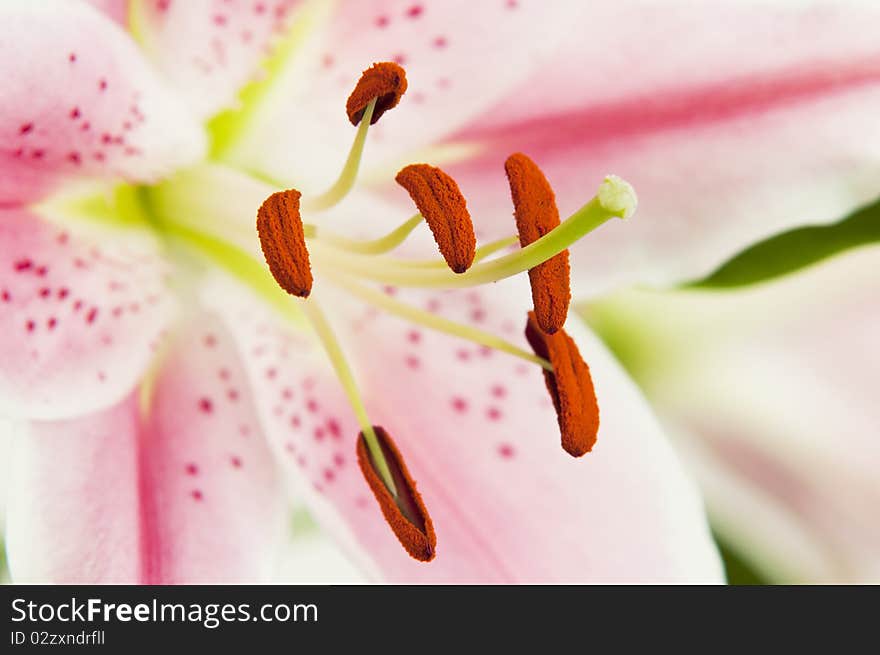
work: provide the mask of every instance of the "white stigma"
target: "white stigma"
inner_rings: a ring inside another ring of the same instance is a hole
[[[629,218],[635,212],[638,202],[635,191],[629,183],[615,175],[607,175],[599,188],[597,195],[600,203],[608,212],[616,215],[623,219]]]

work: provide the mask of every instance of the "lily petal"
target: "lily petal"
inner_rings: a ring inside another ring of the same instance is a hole
[[[0,206],[34,201],[63,182],[89,178],[125,178],[147,182],[179,166],[195,160],[204,150],[204,135],[199,125],[157,79],[129,37],[112,21],[89,6],[78,2],[38,3],[11,0],[0,7],[0,31],[15,38],[0,38],[0,75],[6,84],[0,102]]]
[[[261,433],[255,408],[234,340],[215,317],[203,314],[194,316],[165,359],[157,379],[141,441],[143,498],[146,578],[151,582],[257,582],[267,580],[274,569],[276,550],[284,526],[284,496],[271,454]]]
[[[877,40],[878,7],[863,3],[706,3],[621,4],[592,2],[580,34],[562,43],[551,64],[525,81],[515,92],[447,141],[446,146],[479,154],[447,167],[468,193],[469,204],[483,226],[495,221],[495,234],[510,231],[509,196],[501,174],[504,159],[511,151],[526,151],[547,172],[564,215],[574,210],[585,200],[584,192],[611,171],[632,182],[639,194],[639,212],[632,222],[613,222],[571,249],[575,286],[582,297],[633,281],[661,284],[699,277],[751,243],[795,226],[835,221],[880,195],[880,125],[874,118],[880,110],[880,47]]]
[[[330,295],[325,296],[366,398],[371,420],[392,432],[430,512],[438,536],[437,559],[426,565],[410,560],[385,523],[354,461],[357,427],[338,384],[311,339],[227,292],[223,297],[231,328],[248,354],[246,362],[260,413],[273,445],[314,512],[373,576],[396,582],[482,582],[721,581],[723,576],[696,492],[683,473],[640,394],[594,337],[576,324],[571,329],[590,363],[602,409],[602,425],[595,453],[576,463],[559,448],[556,418],[539,368],[458,340],[419,329]],[[501,333],[524,346],[523,330],[528,291],[522,284],[514,297],[503,291],[507,283],[494,286],[490,296],[478,291],[452,293],[433,298],[413,297],[450,317]]]
[[[6,509],[9,481],[11,472],[9,456],[14,434],[21,429],[21,422],[12,420],[0,415],[0,453],[2,453],[2,463],[0,463],[0,533],[4,532]]]
[[[258,582],[266,579],[272,570],[283,517],[283,500],[273,462],[260,433],[232,340],[212,318],[200,315],[177,337],[163,358],[161,371],[140,390],[109,409],[73,420],[33,423],[29,433],[16,438],[7,532],[10,569],[17,582],[104,583],[213,583]]]
[[[566,3],[447,0],[440,2],[412,2],[408,0],[349,0],[337,3],[334,10],[303,45],[272,98],[250,121],[250,130],[232,157],[237,163],[266,172],[305,191],[313,191],[333,180],[342,163],[340,154],[345,152],[354,136],[345,114],[346,101],[362,71],[376,61],[397,61],[407,70],[408,91],[392,114],[371,128],[370,144],[364,159],[366,170],[383,163],[393,179],[393,171],[415,160],[404,157],[461,128],[470,120],[488,110],[543,66],[560,36],[576,28],[582,3]]]
[[[128,19],[130,0],[84,0],[89,4],[101,11],[120,25],[124,27],[126,26]]]
[[[71,583],[133,583],[141,580],[137,479],[137,396],[132,394],[119,404],[97,414],[59,422],[36,424],[13,440],[6,528],[7,554],[13,578],[18,582]]]
[[[880,249],[874,247],[851,253],[781,281],[733,293],[682,292],[629,292],[621,294],[603,309],[600,303],[588,311],[621,346],[621,352],[636,356],[625,361],[637,376],[704,491],[714,527],[730,546],[770,581],[792,583],[863,583],[880,580],[880,536],[875,513],[880,499],[878,480],[880,411],[874,397],[880,356],[875,337],[880,327],[880,310],[875,300],[880,289],[877,276]],[[613,323],[630,332],[612,330]]]
[[[301,523],[308,523],[297,530],[285,549],[279,573],[279,582],[285,584],[318,584],[322,585],[335,584],[365,584],[369,582],[364,575],[344,553],[330,535],[320,529],[311,519],[304,508],[300,508],[299,515],[303,517]]]
[[[165,269],[154,236],[130,233],[123,241],[103,232],[100,240],[50,224],[25,209],[0,210],[0,330],[0,411],[12,416],[48,420],[88,413],[118,402],[133,389],[148,363],[159,336],[175,312],[175,303],[165,287]]]
[[[302,0],[164,0],[156,2],[142,2],[137,5],[137,20],[138,36],[150,58],[197,115],[203,117],[234,104],[240,87],[253,79],[261,62],[267,57],[276,38],[286,30],[291,15]]]
[[[809,329],[798,335],[796,325],[764,336],[762,340],[712,352],[703,361],[719,374],[701,392],[690,395],[695,406],[689,410],[677,403],[666,405],[666,413],[684,433],[684,454],[695,463],[693,470],[705,487],[718,529],[736,548],[775,582],[870,583],[880,582],[880,533],[875,518],[880,495],[877,479],[880,454],[876,441],[880,417],[869,389],[875,380],[880,354],[872,337],[880,327],[880,314],[872,302],[836,303],[833,318],[823,310]],[[756,519],[743,526],[741,516],[750,515]],[[737,400],[731,401],[731,389],[737,389]],[[686,388],[693,388],[692,380],[682,380]]]

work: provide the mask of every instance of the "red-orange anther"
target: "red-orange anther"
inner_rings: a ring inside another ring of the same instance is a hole
[[[384,113],[397,105],[407,88],[406,74],[403,68],[394,62],[381,62],[364,71],[347,101],[346,108],[349,119],[353,125],[358,125],[368,104],[375,98],[377,99],[370,124],[375,124]]]
[[[430,561],[435,557],[436,547],[436,537],[431,519],[413,480],[399,451],[388,433],[380,425],[373,428],[397,489],[397,499],[392,495],[377,472],[362,433],[360,433],[357,444],[357,458],[361,469],[377,501],[386,520],[404,548],[414,558],[421,561]]]
[[[574,457],[579,457],[590,451],[596,442],[599,424],[599,409],[589,368],[582,358],[576,345],[563,328],[551,335],[546,333],[540,328],[534,312],[529,312],[525,335],[535,354],[549,360],[553,366],[553,372],[544,371],[545,382],[556,410],[563,449]]]
[[[554,193],[546,178],[534,162],[522,153],[515,153],[506,160],[505,165],[515,211],[515,217],[521,246],[525,247],[551,231],[561,223]],[[544,332],[551,334],[563,327],[570,302],[570,270],[568,250],[564,250],[548,260],[531,269],[529,273],[534,307],[538,323]]]
[[[455,273],[464,273],[474,261],[476,242],[472,221],[466,205],[466,201],[454,179],[440,169],[426,164],[412,164],[400,170],[395,179],[400,185],[406,189],[430,228],[441,253],[449,266]]]
[[[263,252],[271,273],[280,286],[290,294],[305,297],[309,295],[313,281],[310,264],[299,207],[300,195],[298,191],[292,189],[274,193],[267,198],[260,207],[257,214],[257,228]]]

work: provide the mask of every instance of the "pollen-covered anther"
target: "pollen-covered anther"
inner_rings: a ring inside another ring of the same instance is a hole
[[[305,242],[304,231],[299,209],[301,193],[292,189],[274,193],[267,198],[260,207],[257,214],[257,229],[265,259],[273,276],[280,286],[291,295],[306,297],[310,294],[313,281],[308,253]]]
[[[379,62],[364,71],[347,101],[346,110],[350,121],[355,127],[359,124],[367,106],[375,98],[376,103],[370,124],[375,124],[384,113],[397,105],[407,89],[407,83],[405,71],[401,66],[392,62]]]
[[[436,553],[436,537],[431,519],[413,480],[399,451],[388,433],[381,426],[372,426],[394,481],[397,491],[396,499],[390,492],[377,472],[372,457],[369,452],[363,433],[359,435],[357,446],[357,459],[364,476],[380,506],[383,515],[400,542],[409,554],[415,559],[426,562],[433,560]]]
[[[520,243],[523,248],[537,240],[561,224],[553,190],[542,172],[532,160],[522,153],[517,153],[510,156],[504,164],[509,182]],[[569,255],[568,250],[564,250],[546,261],[529,270],[529,275],[535,312],[538,323],[545,333],[551,334],[562,328],[566,319],[571,297]]]
[[[470,267],[474,260],[476,248],[476,240],[472,221],[466,205],[466,201],[454,179],[440,169],[426,164],[412,164],[400,170],[395,178],[398,184],[406,189],[430,228],[441,253],[449,266],[455,273],[463,273]]]
[[[569,335],[563,329],[551,335],[543,331],[538,323],[534,312],[529,312],[525,333],[528,341],[536,355],[550,360],[554,372],[544,371],[545,382],[556,410],[563,449],[574,457],[579,457],[590,451],[596,442],[599,424],[599,409],[589,368],[582,358],[576,345]]]

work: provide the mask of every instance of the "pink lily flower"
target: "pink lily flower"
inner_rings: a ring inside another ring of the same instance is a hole
[[[601,160],[645,185],[657,224],[632,236],[610,225],[598,232],[626,254],[619,265],[572,250],[577,292],[659,272],[676,277],[712,267],[720,258],[793,221],[832,220],[877,190],[868,179],[875,156],[858,121],[876,100],[877,67],[862,64],[869,52],[865,9],[839,17],[833,33],[846,33],[847,40],[810,39],[795,58],[778,54],[770,70],[738,57],[688,81],[643,63],[653,43],[641,20],[617,20],[584,40],[580,26],[601,23],[605,9],[578,3],[501,2],[466,8],[456,3],[104,2],[106,15],[80,4],[7,3],[3,8],[4,79],[10,80],[0,106],[2,410],[30,422],[27,436],[14,440],[6,546],[14,579],[23,581],[106,582],[255,581],[272,578],[277,543],[284,537],[284,483],[291,484],[325,525],[374,578],[392,581],[718,581],[723,579],[699,501],[640,393],[588,329],[570,320],[567,329],[588,359],[603,407],[598,449],[585,460],[573,461],[558,449],[556,415],[544,389],[539,366],[398,320],[317,283],[375,424],[386,425],[403,451],[440,536],[437,559],[427,565],[408,558],[384,523],[354,462],[354,437],[360,428],[324,355],[287,298],[285,306],[254,292],[254,278],[241,261],[255,261],[254,213],[266,195],[287,185],[266,184],[267,179],[291,180],[308,196],[333,180],[352,135],[344,126],[344,101],[361,69],[373,61],[396,58],[407,66],[411,95],[373,131],[363,166],[370,188],[357,191],[319,219],[351,236],[380,233],[402,215],[384,185],[401,164],[423,159],[442,164],[457,177],[485,230],[510,212],[509,199],[502,210],[496,181],[506,154],[524,148],[545,166],[565,212],[585,200],[585,179],[599,181],[609,168]],[[518,343],[530,296],[516,280],[464,292],[401,291],[397,298]],[[757,164],[749,146],[787,139],[805,123],[826,128],[798,134],[796,146],[820,157],[806,167],[797,148],[762,164],[791,176],[790,184],[815,182],[816,197],[799,205]],[[297,55],[269,69],[271,85],[249,86],[241,110],[201,123],[236,101],[236,91],[254,75],[273,34],[292,20]],[[816,9],[805,14],[727,9],[724,25],[752,26],[770,44],[818,11],[817,35],[829,18]],[[650,26],[676,27],[694,40],[693,10],[669,9]],[[699,160],[707,153],[752,153],[722,172]],[[180,250],[182,235],[200,234],[211,263]],[[721,108],[704,102],[725,80],[742,80]],[[224,256],[204,238],[231,243],[246,259]],[[547,124],[573,125],[564,142],[548,138]],[[844,76],[822,76],[829,65],[858,61]],[[605,67],[611,37],[622,71]],[[756,73],[771,92],[745,91]],[[582,75],[584,58],[596,57],[595,76]]]

